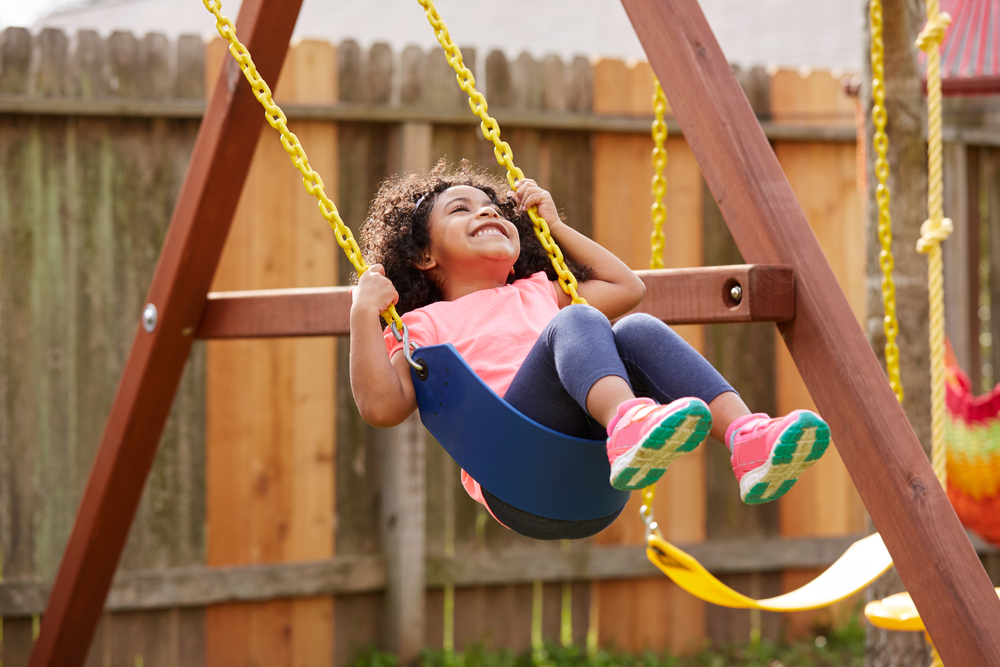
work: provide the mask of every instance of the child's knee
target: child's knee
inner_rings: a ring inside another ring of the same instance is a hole
[[[646,313],[632,313],[620,319],[613,327],[616,339],[620,337],[628,339],[637,338],[641,339],[650,336],[658,336],[669,335],[673,333],[670,327],[655,317]]]
[[[561,309],[559,313],[556,315],[556,319],[562,322],[572,323],[573,326],[599,326],[604,325],[611,326],[606,316],[594,307],[584,304],[572,304]]]

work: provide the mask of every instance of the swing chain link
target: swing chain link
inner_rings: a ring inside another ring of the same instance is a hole
[[[272,98],[271,90],[258,73],[249,52],[236,36],[235,26],[230,19],[221,13],[221,0],[203,0],[203,5],[215,16],[218,33],[229,42],[229,50],[253,89],[254,95],[264,108],[266,121],[280,133],[282,145],[303,177],[303,183],[308,193],[317,199],[320,212],[334,230],[336,240],[360,276],[369,268],[349,228],[344,224],[334,203],[326,194],[323,181],[319,174],[311,168],[307,156],[296,135],[288,129],[286,116]],[[402,326],[402,322],[393,304],[381,315],[386,321]]]
[[[515,190],[515,183],[525,177],[523,171],[513,164],[513,153],[508,143],[500,139],[500,129],[496,120],[489,115],[487,102],[483,94],[477,91],[473,74],[464,64],[460,49],[454,44],[447,27],[436,9],[433,0],[418,0],[444,51],[449,65],[455,70],[458,86],[469,95],[469,105],[473,113],[481,119],[481,129],[484,137],[494,144],[494,154],[498,163],[507,169],[507,179],[511,188]],[[558,277],[558,281],[563,291],[571,297],[574,303],[587,303],[577,292],[578,284],[576,278],[567,266],[561,250],[551,235],[546,221],[537,212],[533,206],[528,212],[538,239],[548,255]]]
[[[904,393],[900,375],[899,349],[896,341],[898,326],[896,311],[896,290],[893,277],[894,261],[892,250],[892,229],[890,212],[889,165],[887,157],[888,139],[885,129],[887,121],[887,112],[885,107],[883,21],[882,0],[870,0],[869,8],[872,39],[871,43],[872,95],[873,101],[872,116],[874,127],[873,146],[876,154],[874,170],[878,183],[876,187],[876,199],[878,211],[878,235],[880,243],[879,263],[882,273],[882,297],[884,309],[883,328],[886,339],[885,352],[887,373],[890,385],[899,402],[903,403]]]
[[[653,508],[653,502],[655,495],[655,485],[651,485],[642,489],[642,494],[643,504],[640,508],[640,515],[645,527],[645,540],[648,546],[650,537],[654,535],[663,540],[663,536],[655,519]]]
[[[666,105],[666,99],[665,94],[658,80],[654,77],[654,92],[653,99],[654,121],[652,125],[652,136],[654,143],[652,158],[654,173],[652,180],[652,193],[654,199],[651,210],[651,215],[654,227],[651,237],[651,252],[650,269],[664,269],[663,256],[665,241],[663,229],[667,216],[667,212],[663,202],[666,191],[667,184],[664,172],[667,162],[667,153],[665,149],[665,143],[668,136],[668,129],[664,120]]]
[[[401,323],[401,333],[396,321],[392,321],[390,324],[391,331],[397,342],[403,343],[403,351],[406,362],[414,369],[421,380],[426,380],[428,371],[426,363],[421,359],[413,359],[412,352],[415,348],[410,342],[408,329],[405,323]]]

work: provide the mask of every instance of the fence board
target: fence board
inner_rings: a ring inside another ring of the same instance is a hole
[[[650,261],[652,152],[652,136],[593,135],[593,238],[635,269],[648,267]],[[598,638],[601,643],[613,641],[630,650],[671,648],[680,652],[696,649],[704,635],[705,605],[687,595],[675,595],[673,584],[662,578],[644,580],[599,582]],[[666,249],[664,264],[670,268],[700,264],[702,242],[701,176],[684,140],[670,139],[668,144]],[[665,535],[671,539],[695,542],[704,539],[704,514],[690,507],[704,507],[705,488],[704,483],[705,447],[679,460],[662,478],[654,508]],[[598,60],[593,69],[593,107],[595,112],[640,115],[649,115],[652,104],[653,80],[651,69],[643,62],[627,68],[621,61]],[[593,540],[597,544],[642,544],[644,529],[637,513],[642,500],[635,493],[617,522]],[[691,325],[676,330],[698,350],[703,348],[703,328]],[[674,618],[686,618],[686,623],[666,623]]]
[[[864,217],[853,164],[854,150],[848,146],[777,143],[774,151],[857,318],[863,322],[866,307]],[[789,537],[852,535],[864,530],[864,508],[834,443],[823,458],[803,475],[796,487],[779,501],[781,516],[781,535]],[[795,366],[783,344],[777,343],[777,409],[780,415],[797,408],[816,409]],[[855,600],[850,600],[826,610],[789,615],[787,625],[789,636],[801,636],[811,631],[814,625],[841,622],[854,610]],[[789,591],[814,577],[819,571],[785,573],[783,588]]]
[[[377,443],[377,431],[361,419],[351,393],[349,373],[349,345],[340,345],[338,349],[337,394],[338,402],[336,472],[336,542],[338,554],[375,554],[384,549],[380,528],[381,465]],[[338,124],[339,184],[336,201],[345,222],[356,236],[366,216],[369,203],[379,183],[390,173],[394,139],[383,124],[353,122]],[[352,40],[338,45],[338,100],[382,108],[391,102],[391,91],[381,83],[392,80],[392,58],[387,46],[377,44],[365,52]],[[385,650],[383,593],[367,595],[338,596],[335,612],[335,665],[345,665],[358,651],[373,645]],[[339,261],[337,279],[339,285],[347,285],[354,270],[348,261]]]
[[[334,486],[336,341],[329,338],[210,343],[208,367],[208,489],[209,564],[280,562],[332,557],[334,548]],[[215,280],[214,289],[326,286],[336,281],[336,242],[287,158],[275,132],[262,132],[251,170]],[[333,598],[323,598],[210,607],[207,612],[207,652],[209,664],[246,659],[272,665],[327,664],[333,658]],[[334,102],[337,89],[335,52],[329,44],[305,41],[292,48],[275,88],[277,100]],[[291,127],[306,148],[313,168],[323,174],[328,192],[337,192],[337,137],[335,128],[326,123],[296,122]]]

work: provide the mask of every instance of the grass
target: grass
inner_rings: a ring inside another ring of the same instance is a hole
[[[588,656],[586,650],[571,646],[547,645],[544,651],[533,657],[530,651],[518,654],[508,649],[492,649],[480,644],[465,651],[447,655],[444,651],[427,649],[421,655],[421,667],[864,667],[864,631],[856,620],[846,627],[818,636],[813,640],[788,643],[765,640],[744,645],[736,645],[715,649],[706,649],[693,656],[680,657],[665,653],[648,652],[636,655],[614,650],[599,650]],[[398,659],[394,655],[369,649],[357,656],[351,667],[398,667]]]

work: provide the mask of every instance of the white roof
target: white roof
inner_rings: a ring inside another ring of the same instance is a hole
[[[617,0],[438,0],[436,4],[458,45],[474,46],[481,55],[498,48],[512,58],[525,51],[537,57],[554,52],[565,59],[577,55],[646,59],[624,10]],[[860,70],[862,51],[862,13],[859,4],[837,0],[702,0],[702,7],[729,60],[742,66],[775,64],[783,67]],[[413,43],[428,49],[438,46],[416,0],[305,0],[295,31],[296,37],[321,39],[335,43],[352,38],[365,47],[377,42],[388,42],[396,52]],[[82,29],[95,29],[105,36],[118,29],[139,35],[159,31],[173,38],[181,34],[214,35],[214,23],[200,0],[97,0],[86,6],[56,11],[38,20],[32,27],[33,32],[45,27],[57,27],[70,34]],[[225,0],[222,11],[233,18],[237,14],[241,0]]]

